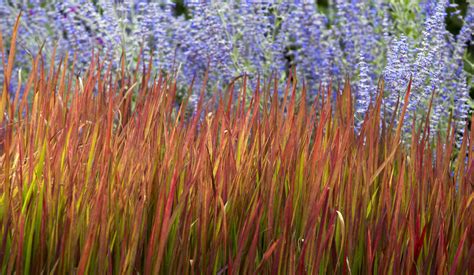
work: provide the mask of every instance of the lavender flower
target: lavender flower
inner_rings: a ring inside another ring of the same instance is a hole
[[[413,76],[413,87],[406,116],[409,122],[415,116],[425,115],[433,90],[437,94],[431,114],[432,134],[447,127],[447,116],[452,110],[458,130],[467,117],[469,87],[466,79],[470,77],[463,69],[463,55],[468,41],[472,38],[474,9],[470,6],[461,32],[455,37],[446,30],[445,18],[448,5],[446,1],[421,0],[409,3],[403,12],[415,5],[414,22],[406,20],[407,16],[400,14],[400,4],[380,1],[338,0],[324,13],[311,1],[233,1],[222,3],[207,1],[184,1],[188,6],[190,18],[178,17],[174,15],[174,4],[170,1],[112,1],[102,0],[94,1],[80,0],[75,1],[51,1],[40,5],[34,1],[13,3],[8,1],[0,2],[0,26],[7,41],[18,11],[23,11],[16,67],[28,71],[31,61],[41,45],[46,42],[44,54],[49,59],[53,47],[57,42],[58,50],[57,61],[67,53],[78,55],[79,69],[85,68],[91,60],[93,49],[117,69],[124,49],[128,68],[134,68],[141,49],[141,59],[147,61],[152,57],[154,69],[170,73],[178,72],[179,85],[187,86],[194,77],[199,84],[203,81],[205,72],[209,71],[208,90],[213,92],[238,75],[247,74],[250,88],[255,87],[257,76],[266,77],[276,73],[286,76],[291,66],[296,66],[299,78],[305,81],[311,98],[320,86],[332,84],[337,88],[348,75],[354,85],[357,127],[361,121],[371,101],[375,99],[379,77],[384,77],[386,84],[383,119],[389,119],[393,116],[397,100],[404,97],[409,79]],[[403,128],[408,132],[410,127],[408,122]],[[196,93],[191,99],[197,99]]]

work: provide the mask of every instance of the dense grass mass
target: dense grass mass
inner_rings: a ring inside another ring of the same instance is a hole
[[[455,128],[450,128],[436,139],[430,139],[428,121],[411,131],[412,142],[407,144],[401,141],[402,127],[404,119],[411,86],[407,86],[406,98],[400,98],[397,129],[381,120],[383,82],[379,86],[379,96],[370,106],[359,134],[355,133],[353,97],[348,82],[339,92],[335,103],[329,99],[330,89],[320,88],[315,104],[307,105],[305,88],[298,90],[295,77],[288,81],[282,101],[278,99],[276,81],[270,80],[257,87],[249,100],[244,84],[240,90],[231,83],[227,91],[209,101],[203,101],[204,88],[193,116],[186,116],[186,101],[177,108],[175,102],[176,86],[172,76],[152,76],[150,70],[120,71],[115,73],[94,57],[88,71],[79,78],[68,72],[75,59],[65,58],[60,65],[46,71],[40,55],[33,61],[33,68],[26,82],[23,98],[9,98],[8,83],[12,77],[15,41],[14,36],[5,73],[0,109],[1,136],[0,205],[0,273],[65,273],[186,274],[193,273],[216,274],[262,273],[267,274],[321,273],[368,274],[434,273],[471,274],[474,270],[474,133],[466,130],[460,148],[455,150]],[[246,81],[245,76],[232,82]]]

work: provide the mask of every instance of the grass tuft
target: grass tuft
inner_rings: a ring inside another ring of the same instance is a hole
[[[455,131],[451,128],[445,137],[430,141],[427,128],[412,129],[412,143],[408,147],[400,142],[401,128],[394,129],[380,121],[383,85],[379,89],[379,96],[368,110],[359,135],[355,135],[353,99],[348,81],[338,96],[334,105],[330,102],[331,90],[321,89],[314,104],[309,107],[305,99],[305,89],[298,91],[294,82],[288,81],[283,102],[278,100],[277,89],[271,81],[257,88],[249,99],[245,88],[236,92],[232,84],[228,91],[206,102],[202,90],[195,116],[186,119],[186,102],[175,108],[176,84],[171,76],[158,75],[154,80],[149,70],[129,73],[123,69],[116,74],[95,56],[87,72],[79,78],[70,73],[68,58],[46,72],[40,55],[35,60],[22,99],[9,101],[7,83],[13,76],[9,68],[15,51],[13,38],[6,70],[1,103],[0,238],[0,273],[126,273],[164,274],[315,273],[371,274],[434,273],[466,274],[474,271],[474,133],[465,134],[458,159],[452,157],[455,146]],[[403,120],[410,91],[409,85],[398,119]],[[238,100],[231,95],[239,92]]]

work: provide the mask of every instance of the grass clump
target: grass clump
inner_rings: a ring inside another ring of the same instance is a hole
[[[69,73],[69,62],[67,58],[58,66],[45,71],[40,54],[34,61],[22,98],[8,98],[8,82],[13,76],[9,67],[15,51],[11,48],[6,70],[1,107],[2,142],[0,180],[0,273],[102,273],[149,274],[318,273],[451,273],[468,274],[474,270],[473,253],[474,208],[473,204],[474,134],[466,131],[456,160],[451,157],[455,146],[455,129],[449,128],[445,138],[429,139],[429,126],[412,129],[412,141],[409,147],[401,143],[403,121],[410,92],[409,86],[398,118],[400,122],[395,130],[381,119],[382,84],[376,101],[370,106],[358,136],[354,130],[354,107],[349,82],[338,94],[335,105],[329,98],[333,91],[321,89],[314,104],[310,106],[305,102],[306,88],[301,89],[301,99],[296,98],[297,84],[288,81],[283,102],[278,100],[277,89],[272,81],[257,87],[249,102],[245,86],[237,92],[231,84],[226,93],[207,102],[199,100],[194,116],[185,120],[186,101],[177,110],[175,106],[176,85],[171,77],[152,77],[149,69],[141,76],[123,71],[116,75],[97,58],[92,59],[89,69],[80,79]]]

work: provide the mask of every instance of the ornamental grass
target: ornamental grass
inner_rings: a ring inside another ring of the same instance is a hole
[[[259,83],[249,99],[245,76],[232,81],[224,92],[204,101],[206,77],[193,115],[187,112],[188,95],[180,105],[176,104],[176,82],[173,75],[152,75],[148,60],[129,72],[124,67],[116,72],[94,55],[86,72],[79,76],[72,73],[76,58],[66,58],[47,70],[40,54],[32,61],[32,69],[24,83],[23,97],[9,98],[16,39],[14,34],[7,60],[6,49],[0,48],[6,69],[0,106],[1,143],[0,164],[0,274],[37,274],[316,274],[385,274],[430,273],[471,274],[474,270],[474,134],[466,128],[460,147],[456,147],[456,129],[452,127],[434,138],[430,138],[429,115],[404,122],[411,90],[411,81],[389,123],[381,119],[383,80],[378,87],[378,96],[369,106],[359,132],[355,131],[353,96],[349,80],[337,92],[337,98],[333,102],[331,86],[319,88],[315,102],[308,105],[306,87],[298,88],[296,76],[290,77],[285,86],[283,100],[278,95],[278,81],[275,77]],[[412,125],[411,142],[403,139],[402,125]]]

